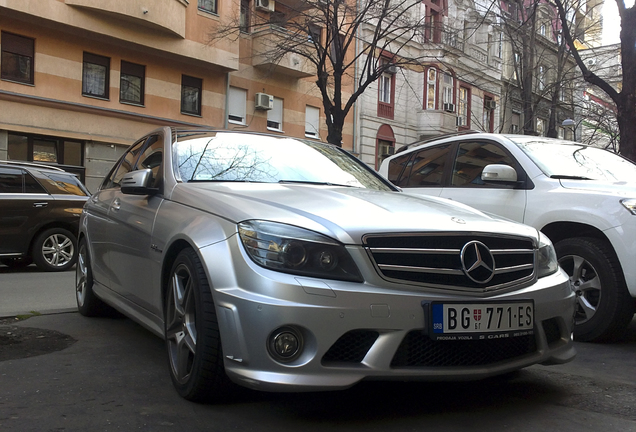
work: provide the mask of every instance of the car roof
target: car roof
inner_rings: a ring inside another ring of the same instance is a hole
[[[32,169],[36,169],[40,171],[45,171],[54,172],[58,174],[65,173],[65,174],[74,175],[76,174],[70,173],[61,168],[37,163],[22,161],[0,161],[0,164],[11,167],[21,167],[27,169],[31,168]]]

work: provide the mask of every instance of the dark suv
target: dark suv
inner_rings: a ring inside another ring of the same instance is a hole
[[[47,271],[64,271],[73,266],[77,257],[77,234],[83,206],[90,194],[75,174],[68,173],[61,169],[37,164],[22,162],[0,161],[0,263],[13,267],[25,266],[33,262],[41,269]]]

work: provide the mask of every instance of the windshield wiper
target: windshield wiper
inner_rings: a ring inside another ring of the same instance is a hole
[[[279,180],[278,183],[285,184],[289,183],[294,184],[308,184],[315,185],[332,186],[351,187],[355,187],[350,185],[339,184],[327,182],[306,181],[300,180]]]
[[[562,179],[581,180],[593,180],[593,179],[586,177],[582,176],[564,175],[551,175],[550,178],[555,179]]]

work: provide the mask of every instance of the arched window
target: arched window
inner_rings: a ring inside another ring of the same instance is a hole
[[[385,124],[378,129],[376,141],[376,161],[375,165],[376,171],[380,166],[382,161],[389,156],[395,153],[395,138],[392,129],[389,125]]]

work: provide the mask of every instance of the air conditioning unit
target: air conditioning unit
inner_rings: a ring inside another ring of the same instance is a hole
[[[459,116],[456,119],[456,126],[461,127],[459,126],[464,126],[464,118]]]
[[[273,109],[274,103],[274,97],[271,95],[263,93],[256,93],[255,100],[255,108],[261,110],[269,110]]]
[[[443,106],[443,110],[447,112],[454,112],[455,110],[455,105],[452,103],[444,103]]]
[[[275,10],[275,1],[273,0],[255,0],[255,5],[256,9],[268,12],[271,12]]]
[[[496,104],[495,100],[489,99],[484,102],[484,108],[488,110],[495,110],[496,108]]]

